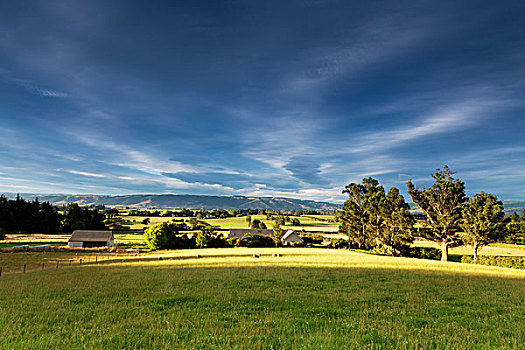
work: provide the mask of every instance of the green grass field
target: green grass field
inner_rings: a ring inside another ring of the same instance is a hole
[[[313,215],[309,216],[290,216],[290,218],[298,218],[302,224],[299,226],[284,225],[283,228],[288,229],[300,230],[319,232],[336,233],[339,228],[338,223],[330,222],[327,221],[333,219],[334,215]],[[146,226],[142,224],[142,221],[146,218],[150,218],[150,224],[146,225],[149,226],[162,222],[171,222],[174,218],[170,217],[143,217],[122,215],[124,216],[119,216],[125,226],[129,226],[131,230],[143,230],[141,229]],[[223,229],[236,228],[245,228],[250,227],[246,221],[246,216],[240,217],[233,217],[221,219],[201,219],[211,225],[219,227]],[[268,228],[273,228],[274,220],[267,220],[265,215],[251,215],[252,220],[258,219],[264,222]],[[182,219],[187,220],[190,218],[175,218],[178,220]]]
[[[525,341],[525,271],[472,265],[401,258],[390,258],[339,250],[307,249],[234,248],[161,252],[150,257],[163,256],[164,260],[145,261],[129,259],[127,263],[91,265],[4,276],[0,277],[0,349],[78,349],[82,348],[127,349],[149,348],[154,349],[226,349],[320,349],[349,348],[454,349],[523,348]],[[259,259],[250,256],[255,253],[263,254]],[[283,257],[271,257],[277,251]]]

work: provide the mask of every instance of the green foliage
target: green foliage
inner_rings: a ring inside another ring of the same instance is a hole
[[[144,232],[144,237],[149,248],[153,250],[162,249],[166,249],[173,233],[172,229],[171,224],[165,223],[160,223],[147,228]]]
[[[281,239],[284,234],[284,230],[282,229],[281,225],[278,220],[274,222],[273,229],[273,234],[272,239],[276,247],[281,245],[282,243]]]
[[[286,221],[284,215],[278,215],[276,219],[276,222],[280,225],[285,225],[286,223]]]
[[[253,229],[267,229],[267,228],[266,224],[262,221],[258,219],[256,219],[252,221],[252,225],[251,225]]]
[[[489,244],[504,238],[507,233],[506,227],[504,225],[504,211],[502,202],[498,201],[497,197],[492,194],[482,192],[469,199],[463,209],[463,219],[461,226],[464,232],[463,238],[465,242],[471,244],[474,250],[474,259],[476,259],[479,249]]]
[[[290,220],[292,221],[290,222],[292,226],[300,226],[301,224],[299,219],[298,218],[294,218]]]
[[[187,235],[179,235],[179,231],[184,230],[184,224],[169,223],[165,222],[156,224],[146,229],[144,233],[144,237],[149,248],[153,250],[162,249],[188,249],[195,248],[197,245],[195,236],[191,238]]]
[[[151,224],[150,223],[150,218],[146,218],[142,220],[142,224],[145,225]]]
[[[20,232],[29,233],[57,234],[62,230],[61,225],[61,217],[56,208],[47,202],[40,203],[37,198],[32,202],[25,200],[19,196],[14,200],[9,200],[1,194],[0,199],[0,227],[7,233],[16,233]]]
[[[363,184],[352,183],[346,186],[344,192],[350,197],[345,202],[340,216],[341,222],[340,231],[345,232],[349,238],[349,245],[362,249],[373,248],[375,252],[387,255],[405,255],[412,240],[412,236],[410,230],[413,224],[413,219],[409,212],[409,206],[396,188],[391,188],[386,195],[384,189],[373,177],[363,179]]]
[[[211,228],[204,228],[197,234],[196,241],[196,246],[200,248],[207,247],[211,239],[212,233],[213,235],[213,229]]]
[[[324,237],[320,235],[305,234],[301,234],[300,236],[303,240],[305,244],[322,244],[323,240],[324,242]]]
[[[525,210],[524,208],[521,217],[517,212],[513,212],[507,220],[507,226],[508,234],[506,238],[506,242],[508,243],[521,244],[525,244]]]
[[[81,207],[76,203],[69,203],[66,207],[64,212],[63,227],[63,232],[71,232],[78,229],[82,230],[89,229],[97,230],[105,228],[104,220],[106,216],[95,209],[91,210],[91,209],[85,207]]]
[[[470,256],[463,256],[461,260],[462,263],[478,264],[482,265],[503,267],[508,268],[521,269],[525,269],[525,257],[520,257],[498,256],[486,256],[480,255],[475,259]]]
[[[437,248],[427,247],[411,247],[408,256],[410,257],[422,259],[436,260],[440,260],[441,256],[441,250]]]
[[[374,251],[381,254],[394,256],[407,255],[409,250],[410,245],[413,241],[413,237],[411,233],[411,229],[414,223],[414,220],[409,211],[409,205],[407,204],[397,188],[391,188],[386,195],[386,196],[380,199],[377,216],[382,220],[378,230],[376,230]]]
[[[421,188],[414,186],[410,179],[407,183],[408,191],[414,203],[418,205],[424,213],[427,219],[428,230],[421,231],[425,238],[440,244],[442,248],[442,261],[448,260],[448,248],[461,245],[463,244],[459,226],[462,219],[462,212],[463,206],[466,201],[465,190],[465,186],[463,182],[452,177],[453,173],[446,165],[443,170],[436,169],[435,173],[431,175],[434,180],[434,182],[430,188],[425,187]]]
[[[274,244],[274,240],[269,236],[265,236],[253,234],[250,233],[245,235],[243,239],[240,241],[240,245],[246,247],[272,247]]]

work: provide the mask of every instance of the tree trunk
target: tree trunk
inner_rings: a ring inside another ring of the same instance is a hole
[[[448,259],[448,242],[447,244],[446,240],[443,240],[441,245],[442,253],[441,261],[447,261]]]
[[[477,242],[476,241],[473,245],[474,251],[473,257],[474,261],[476,261],[478,257],[478,252],[479,246]]]

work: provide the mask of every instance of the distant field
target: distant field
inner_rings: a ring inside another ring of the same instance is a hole
[[[512,244],[507,244],[497,243],[490,246],[484,247],[479,251],[480,255],[489,255],[512,256],[525,256],[525,246],[516,245]],[[452,255],[472,255],[473,251],[472,247],[468,246],[464,246],[460,247],[451,248],[448,252]],[[436,243],[428,241],[415,241],[413,246],[440,248]]]
[[[268,349],[400,348],[405,349],[476,349],[499,348],[520,349],[525,342],[525,271],[462,264],[384,257],[338,250],[308,249],[238,249],[162,252],[163,261],[136,262],[93,266],[83,266],[4,276],[0,277],[0,329],[2,333],[0,348],[62,349],[81,348],[119,349],[123,348]],[[251,258],[252,253],[261,253],[261,258]],[[271,257],[276,251],[283,257]]]
[[[290,218],[298,218],[302,224],[298,226],[283,225],[283,228],[288,229],[292,229],[300,231],[321,232],[333,233],[337,232],[339,228],[339,224],[334,222],[327,222],[335,217],[333,215],[312,215],[307,217],[303,216],[290,216]],[[162,222],[170,222],[174,219],[178,220],[183,219],[187,221],[190,218],[156,217],[130,216],[122,215],[118,217],[124,220],[123,224],[130,227],[131,230],[141,230],[146,226],[150,226]],[[233,217],[221,219],[201,219],[213,226],[217,226],[223,229],[238,228],[248,228],[249,224],[246,221],[246,216],[240,217]],[[265,215],[252,215],[251,218],[253,220],[257,219],[262,221],[266,224],[268,228],[272,228],[274,224],[274,220],[267,220]],[[150,218],[150,224],[146,225],[142,224],[142,221],[147,218]]]

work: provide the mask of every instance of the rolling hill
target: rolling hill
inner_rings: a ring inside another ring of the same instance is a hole
[[[120,195],[116,196],[104,195],[77,195],[55,194],[20,194],[23,198],[32,200],[37,197],[41,201],[45,201],[55,205],[64,205],[68,203],[77,203],[80,205],[100,205],[116,207],[145,208],[177,208],[200,209],[259,209],[282,210],[321,210],[326,211],[339,210],[341,205],[331,203],[287,198],[263,197],[225,196],[195,195],[178,195],[172,194],[152,195]],[[9,198],[14,198],[17,194],[9,193],[4,194]]]

